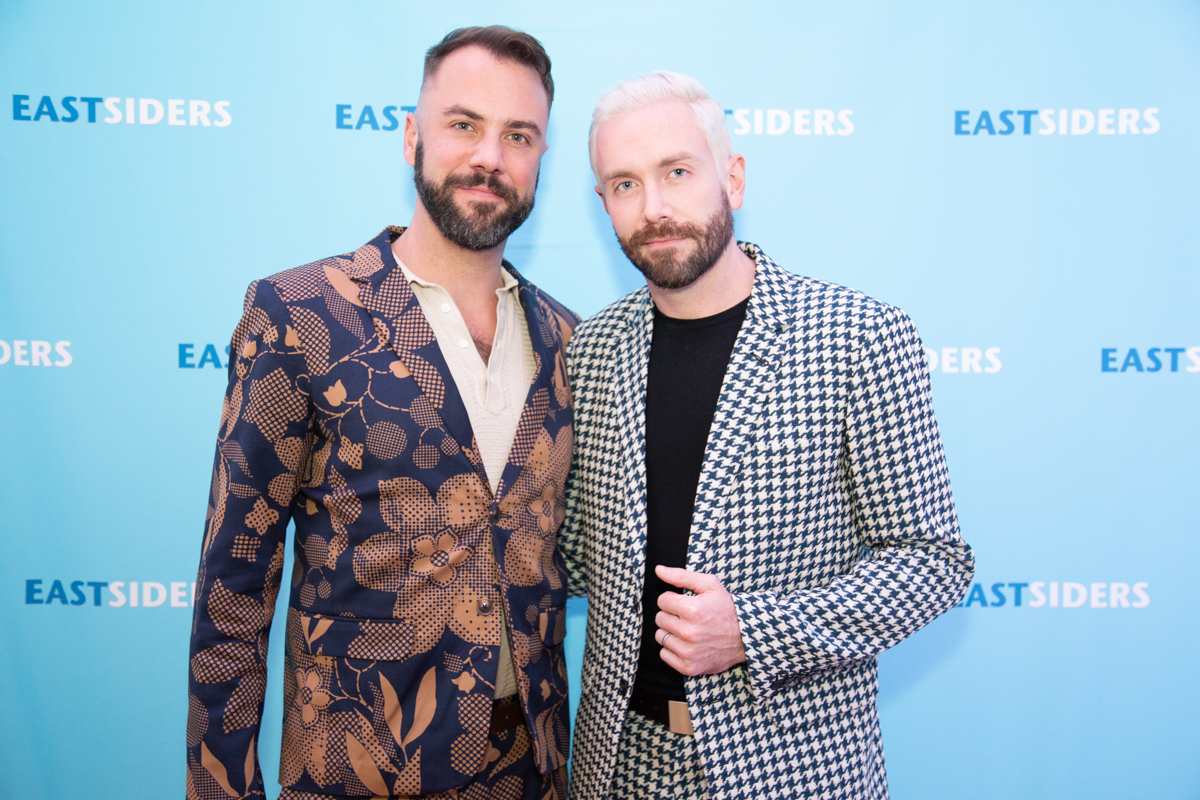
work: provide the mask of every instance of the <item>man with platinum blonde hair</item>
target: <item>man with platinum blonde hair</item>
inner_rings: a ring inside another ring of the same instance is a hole
[[[735,240],[732,213],[745,202],[745,158],[731,152],[723,111],[693,78],[660,71],[621,84],[598,100],[588,143],[597,190],[622,249],[648,282],[581,325],[567,347],[574,396],[575,452],[561,542],[572,595],[589,597],[589,619],[571,778],[573,798],[887,798],[887,785],[876,705],[876,657],[960,601],[975,569],[972,552],[959,533],[920,339],[905,313],[853,290],[784,271],[756,244]]]
[[[658,71],[626,81],[606,93],[597,101],[589,134],[589,155],[593,171],[599,181],[596,157],[596,133],[599,125],[611,119],[657,103],[676,101],[687,103],[691,108],[696,124],[702,132],[719,169],[732,153],[732,143],[722,106],[714,100],[696,79],[682,74],[668,71]]]

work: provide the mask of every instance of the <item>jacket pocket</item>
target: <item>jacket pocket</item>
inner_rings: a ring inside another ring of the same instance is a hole
[[[566,625],[566,607],[557,607],[541,611],[538,620],[538,635],[544,646],[551,647],[559,645],[564,641]]]
[[[373,661],[402,661],[411,657],[414,634],[414,624],[405,620],[344,618],[300,614],[299,618],[300,652],[312,655],[340,657]]]
[[[405,620],[335,617],[289,613],[289,668],[285,673],[285,713],[280,779],[287,786],[304,787],[306,772],[318,786],[339,794],[357,794],[353,787],[362,784],[374,797],[443,792],[460,780],[451,769],[451,742],[469,733],[479,759],[471,758],[473,770],[483,758],[492,697],[477,692],[460,695],[447,670],[439,668],[444,654],[439,649],[413,654],[413,623]],[[468,701],[482,723],[469,731],[461,721],[463,704]],[[450,698],[457,699],[458,716]]]
[[[804,682],[793,685],[776,693],[764,702],[773,723],[783,729],[808,726],[821,720],[842,715],[874,704],[877,692],[876,663],[872,658],[869,662],[821,673]]]

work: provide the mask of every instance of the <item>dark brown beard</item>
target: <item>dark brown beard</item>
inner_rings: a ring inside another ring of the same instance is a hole
[[[467,250],[482,251],[498,246],[527,219],[534,206],[534,193],[523,199],[515,188],[503,184],[493,175],[476,172],[466,175],[448,175],[440,186],[424,178],[422,143],[418,140],[415,155],[414,180],[418,195],[426,211],[441,233],[451,242]],[[500,202],[473,202],[469,204],[473,213],[469,215],[462,212],[453,198],[454,189],[461,187],[469,188],[483,186],[500,197]]]
[[[734,234],[732,212],[727,198],[722,191],[722,207],[702,226],[692,222],[667,221],[643,227],[626,239],[617,237],[624,253],[653,285],[666,289],[677,289],[689,286],[711,269],[724,252]],[[646,252],[643,247],[648,241],[671,237],[681,237],[695,240],[696,246],[689,255],[674,251]]]

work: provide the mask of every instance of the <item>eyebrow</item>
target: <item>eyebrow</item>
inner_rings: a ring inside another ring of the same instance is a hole
[[[679,152],[663,159],[659,162],[658,166],[662,168],[676,162],[693,160],[696,157],[692,154],[687,152]]]
[[[482,121],[485,119],[483,115],[473,110],[461,105],[455,105],[446,109],[443,113],[444,116],[463,116],[474,121]],[[526,120],[508,120],[505,124],[506,128],[531,131],[535,134],[540,137],[542,133],[540,126],[534,122]]]
[[[485,118],[481,114],[461,105],[455,105],[446,109],[443,113],[444,116],[463,116],[476,121],[481,121]]]
[[[677,162],[694,160],[696,156],[687,152],[679,152],[663,159],[657,164],[660,169]],[[605,175],[604,180],[605,183],[620,178],[624,178],[635,177],[632,173],[625,170],[616,170]]]
[[[506,122],[505,127],[513,129],[524,130],[528,130],[541,137],[541,129],[537,124],[531,121],[523,120],[510,120]]]

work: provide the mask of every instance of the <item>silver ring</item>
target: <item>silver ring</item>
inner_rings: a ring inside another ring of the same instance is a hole
[[[665,634],[660,642],[660,646],[665,647],[667,639],[673,634],[670,632],[665,632]]]

